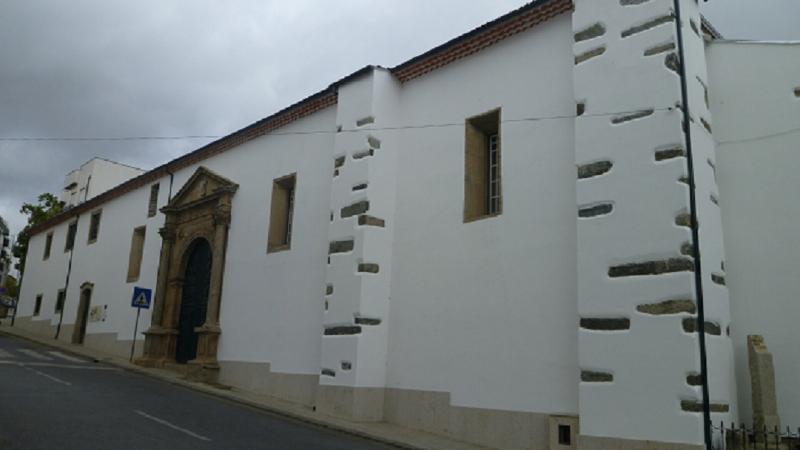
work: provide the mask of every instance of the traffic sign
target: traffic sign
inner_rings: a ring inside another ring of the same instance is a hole
[[[150,309],[152,289],[138,287],[134,287],[131,306],[135,308],[144,309]]]

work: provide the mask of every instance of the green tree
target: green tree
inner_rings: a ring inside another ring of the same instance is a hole
[[[19,212],[28,216],[28,221],[26,227],[18,234],[17,239],[12,249],[12,253],[18,259],[15,267],[22,275],[25,265],[25,259],[27,255],[29,237],[29,231],[34,227],[50,219],[61,212],[64,207],[64,202],[60,201],[54,194],[48,193],[44,193],[38,196],[38,204],[28,203],[24,203]]]
[[[10,275],[7,275],[5,286],[6,290],[6,295],[16,299],[18,292],[18,284],[16,278]]]

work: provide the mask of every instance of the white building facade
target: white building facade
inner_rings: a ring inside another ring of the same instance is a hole
[[[800,122],[800,46],[793,44],[743,44],[721,40],[701,18],[696,1],[539,0],[392,69],[367,67],[286,109],[74,207],[36,230],[31,238],[17,320],[18,326],[124,356],[135,338],[140,364],[178,369],[209,380],[315,407],[318,412],[367,421],[386,421],[496,448],[703,448],[708,422],[750,421],[746,334],[763,334],[775,355],[781,413],[787,423],[799,423],[800,390],[789,381],[800,365],[792,346],[799,336],[791,321],[796,315],[797,270],[789,259],[799,250],[785,244],[800,213],[790,205],[800,137],[789,132],[770,137],[768,150],[761,147],[762,136],[786,131]],[[130,306],[133,287],[154,289],[154,305],[142,313],[138,336],[134,336],[136,310]],[[761,65],[784,64],[762,84],[743,60],[756,57]],[[750,242],[762,229],[768,214],[772,242]]]

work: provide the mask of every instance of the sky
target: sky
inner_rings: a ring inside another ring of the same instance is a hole
[[[170,0],[135,2],[114,2],[106,0],[10,0],[0,7],[0,214],[17,233],[26,222],[18,210],[23,202],[33,202],[41,192],[60,192],[65,174],[96,155],[148,170],[207,143],[212,139],[108,141],[9,141],[2,138],[103,137],[225,135],[320,90],[336,80],[368,64],[391,67],[524,4],[526,0],[469,0],[467,9],[464,0]],[[800,40],[800,0],[712,0],[703,5],[704,13],[727,39]]]

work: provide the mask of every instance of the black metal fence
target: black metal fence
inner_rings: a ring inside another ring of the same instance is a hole
[[[765,428],[761,429],[748,428],[744,424],[738,425],[732,423],[728,425],[721,423],[712,427],[714,448],[718,450],[800,450],[800,428],[794,429],[787,427],[783,429],[776,428],[772,429]]]

